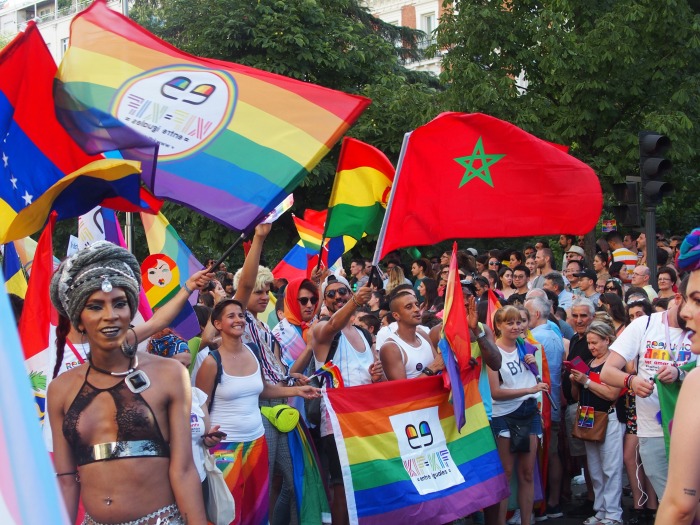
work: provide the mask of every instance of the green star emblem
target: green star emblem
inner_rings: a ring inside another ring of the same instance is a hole
[[[485,154],[481,136],[479,138],[474,147],[472,154],[467,156],[455,158],[454,160],[466,169],[459,186],[460,188],[475,178],[479,178],[492,187],[494,186],[489,168],[503,158],[506,154]]]

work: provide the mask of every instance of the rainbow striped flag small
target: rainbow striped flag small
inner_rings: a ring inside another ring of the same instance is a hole
[[[464,373],[466,423],[461,432],[457,431],[453,409],[449,401],[449,393],[440,377],[429,377],[326,390],[324,396],[329,412],[341,464],[351,524],[380,525],[405,522],[412,525],[444,523],[458,519],[508,497],[509,490],[490,427],[478,389],[479,366]]]
[[[296,227],[302,242],[307,251],[318,254],[320,252],[323,241],[323,228],[317,226],[294,215],[292,215]]]
[[[321,377],[325,379],[325,384],[330,388],[344,388],[344,382],[340,371],[337,365],[336,365],[331,361],[326,362],[319,369],[314,372],[310,378],[317,377]]]

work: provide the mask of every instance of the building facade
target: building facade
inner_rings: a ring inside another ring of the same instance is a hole
[[[403,26],[423,31],[427,35],[420,43],[421,47],[425,48],[435,43],[436,31],[443,9],[441,0],[365,0],[365,5],[374,16],[392,25]],[[441,57],[439,53],[436,57],[406,64],[407,68],[423,71],[428,71],[436,75],[441,74]]]
[[[0,35],[3,40],[9,40],[25,28],[27,23],[32,20],[36,22],[45,41],[55,61],[59,64],[68,47],[71,21],[76,14],[85,9],[91,4],[92,0],[72,0],[64,6],[62,2],[51,0],[36,0],[32,1],[20,0],[0,0]],[[108,0],[108,6],[121,12],[122,6],[121,0]]]

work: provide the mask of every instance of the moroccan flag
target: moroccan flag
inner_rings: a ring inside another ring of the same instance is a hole
[[[69,523],[52,464],[43,441],[35,407],[32,388],[26,375],[21,347],[9,302],[4,290],[0,290],[0,354],[4,357],[0,370],[0,522],[4,525],[65,525]],[[44,301],[48,302],[48,287]],[[33,330],[38,331],[38,325]]]
[[[2,272],[5,277],[5,285],[7,293],[12,293],[24,299],[27,289],[27,282],[23,272],[21,263],[13,242],[4,245]]]
[[[55,363],[54,344],[55,329],[58,323],[58,315],[51,303],[49,290],[53,269],[52,237],[56,219],[56,213],[52,212],[38,242],[24,306],[19,325],[19,333],[24,353],[25,364],[34,392],[37,416],[43,422],[46,409],[46,390],[53,373],[53,367]]]
[[[195,57],[182,52],[151,34],[127,18],[108,8],[104,0],[98,0],[72,20],[70,46],[60,66],[57,88],[63,91],[61,113],[82,130],[79,119],[91,114],[85,108],[100,114],[110,114],[123,124],[160,144],[156,175],[145,182],[156,196],[181,203],[237,231],[245,231],[259,222],[301,182],[367,107],[369,100],[237,64]]]
[[[447,373],[442,376],[446,387],[451,388],[453,409],[458,431],[465,425],[464,413],[464,390],[461,378],[461,370],[469,366],[471,355],[471,347],[463,293],[458,277],[458,272],[456,255],[458,243],[454,242],[450,264],[447,284],[445,290],[445,301],[443,313],[443,320],[440,340],[438,346],[441,352]]]
[[[446,239],[515,237],[558,234],[563,231],[584,235],[596,226],[602,207],[602,194],[599,181],[593,169],[567,153],[507,122],[482,114],[443,113],[427,124],[416,129],[405,138],[400,170],[396,175],[389,203],[387,216],[377,245],[376,260],[380,260],[390,251],[409,246],[431,245]],[[575,203],[568,206],[556,206],[551,203]]]
[[[153,215],[142,213],[141,218],[146,234],[150,255],[144,262],[142,266],[143,287],[151,307],[155,310],[162,306],[184,286],[189,276],[204,267],[192,253],[163,214]],[[196,298],[193,293],[190,297],[190,304],[185,305],[170,326],[184,339],[189,339],[199,334],[200,330],[198,321],[192,307],[196,302]]]
[[[475,367],[465,374],[466,424],[461,433],[457,431],[448,391],[444,389],[442,379],[438,377],[418,378],[353,387],[327,390],[325,394],[341,465],[351,524],[385,524],[404,523],[419,524],[448,523],[508,497],[507,483],[478,388],[479,369]]]
[[[138,163],[87,155],[66,132],[55,118],[52,89],[56,66],[34,22],[29,22],[27,28],[0,52],[0,243],[22,238],[36,232],[44,225],[51,210],[57,210],[58,219],[75,217],[91,209],[105,199],[119,197],[136,204],[140,202],[139,195],[140,180]]]
[[[328,218],[326,222],[325,237],[349,236],[359,241],[365,233],[377,235],[380,231],[395,171],[390,161],[381,151],[370,145],[346,136],[343,141],[334,184],[329,203]]]

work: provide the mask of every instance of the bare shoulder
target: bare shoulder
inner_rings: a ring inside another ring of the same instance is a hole
[[[86,363],[66,371],[62,373],[50,382],[48,387],[48,391],[55,395],[69,392],[73,389],[79,389],[84,381],[88,366]]]
[[[180,362],[174,359],[154,355],[143,352],[139,352],[138,356],[139,362],[139,368],[143,370],[153,377],[162,378],[167,381],[179,381],[182,376],[188,370]]]
[[[695,368],[688,373],[685,379],[682,384],[681,393],[686,393],[686,395],[690,394],[694,396],[700,396],[700,368]]]

